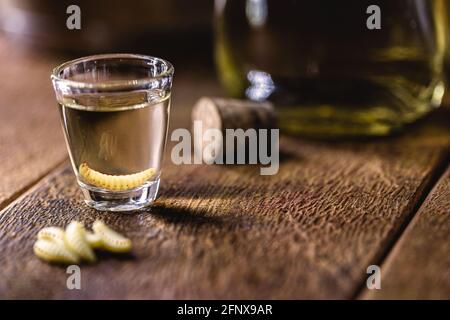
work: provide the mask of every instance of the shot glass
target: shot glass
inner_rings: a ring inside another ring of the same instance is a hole
[[[54,69],[51,77],[56,96],[65,138],[72,166],[78,183],[81,188],[86,204],[98,210],[117,211],[127,211],[136,210],[150,205],[157,196],[160,181],[161,165],[166,141],[169,118],[171,90],[174,69],[170,63],[160,58],[133,54],[106,54],[86,57],[64,63]]]

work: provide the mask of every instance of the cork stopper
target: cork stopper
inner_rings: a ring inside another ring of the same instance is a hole
[[[198,101],[193,108],[192,113],[193,126],[197,122],[201,123],[203,132],[208,129],[218,129],[224,136],[227,129],[243,129],[244,131],[248,129],[270,129],[275,127],[276,122],[276,118],[273,106],[270,102],[266,102],[260,103],[247,100],[241,100],[228,98],[202,97]],[[197,155],[200,155],[205,162],[210,163],[218,157],[223,157],[227,150],[222,149],[223,145],[223,141],[217,144],[214,151],[206,152],[202,149],[203,143],[203,138],[202,134],[194,134],[194,148]]]
[[[223,131],[226,129],[236,129],[240,128],[244,130],[251,128],[258,129],[269,129],[274,127],[276,120],[275,114],[273,106],[270,102],[266,102],[260,103],[251,101],[226,98],[202,97],[197,102],[192,111],[192,121],[202,121],[204,129],[213,128]]]

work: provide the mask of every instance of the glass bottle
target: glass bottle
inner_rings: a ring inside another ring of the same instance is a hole
[[[440,105],[444,91],[442,72],[445,38],[442,17],[446,0],[349,0],[343,1],[311,0],[215,0],[215,58],[221,81],[231,96],[260,101],[269,100],[275,103],[281,129],[291,133],[324,137],[359,136],[379,136],[389,134],[412,122]],[[378,5],[374,10],[373,3]]]

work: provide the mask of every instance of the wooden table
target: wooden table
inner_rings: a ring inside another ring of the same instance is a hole
[[[450,113],[445,107],[399,136],[373,141],[329,143],[282,137],[280,172],[274,176],[259,176],[259,168],[244,166],[173,165],[166,156],[159,199],[153,207],[140,213],[120,214],[97,212],[84,205],[69,164],[49,77],[50,68],[63,60],[25,51],[0,36],[0,298],[226,298],[296,299],[309,298],[450,298],[450,173],[449,169]],[[96,265],[81,265],[82,290],[67,290],[65,268],[44,263],[33,255],[32,246],[38,230],[48,225],[64,226],[75,218],[89,225],[98,217],[133,239],[135,247],[132,255],[123,257],[103,255]],[[189,127],[190,108],[201,95],[223,95],[211,68],[199,68],[192,72],[182,66],[177,69],[174,90],[171,128]],[[382,290],[367,290],[367,266],[380,265],[382,272]]]

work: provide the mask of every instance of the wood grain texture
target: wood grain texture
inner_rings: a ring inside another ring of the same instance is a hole
[[[382,290],[365,291],[361,298],[368,299],[450,299],[450,167],[428,197],[390,254],[385,263],[381,267]]]
[[[152,208],[138,213],[126,214],[101,213],[88,208],[83,203],[72,172],[67,165],[59,169],[23,197],[12,204],[0,214],[0,298],[284,298],[288,299],[311,298],[352,298],[365,280],[367,265],[380,262],[388,244],[395,240],[397,233],[409,219],[422,194],[433,182],[433,176],[446,159],[450,139],[449,112],[438,114],[411,128],[407,134],[384,140],[341,143],[326,143],[284,137],[281,142],[282,159],[279,174],[261,177],[257,166],[214,166],[196,165],[174,166],[166,156],[159,199]],[[45,264],[34,257],[31,248],[38,229],[50,225],[63,226],[75,218],[89,225],[98,217],[134,240],[134,255],[123,257],[102,255],[98,264],[82,266],[82,290],[66,290],[66,269]],[[173,115],[187,106],[179,100],[174,106]],[[201,87],[201,83],[195,81],[195,87]]]
[[[30,56],[23,50],[10,42],[0,38],[0,131],[0,209],[6,205],[24,190],[54,168],[66,158],[66,153],[57,112],[55,100],[50,80],[50,72],[56,62],[44,57]]]

